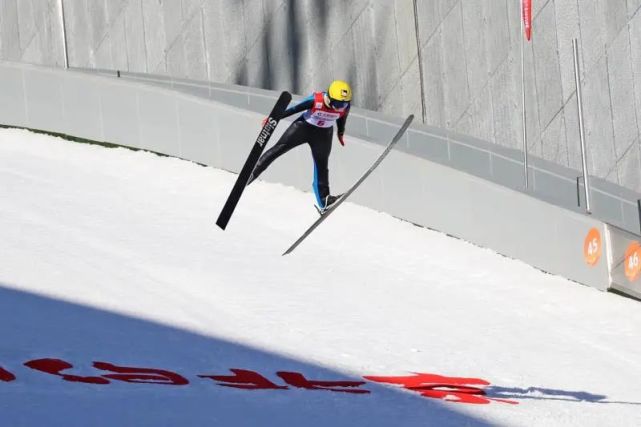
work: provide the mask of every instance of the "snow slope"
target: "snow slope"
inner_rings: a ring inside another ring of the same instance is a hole
[[[248,189],[225,233],[213,223],[235,178],[232,174],[153,154],[77,144],[19,130],[0,130],[0,409],[3,425],[123,425],[320,426],[531,425],[641,426],[641,306],[637,302],[575,284],[482,249],[347,202],[289,257],[280,255],[316,217],[312,196],[283,186],[258,182]],[[423,388],[411,390],[370,377],[412,377],[417,373],[437,375],[421,377]]]

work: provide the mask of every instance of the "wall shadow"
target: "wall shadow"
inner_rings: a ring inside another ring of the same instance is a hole
[[[350,377],[345,374],[224,339],[200,335],[165,325],[11,289],[9,285],[0,284],[0,337],[0,409],[3,421],[13,426],[28,425],[102,426],[125,425],[182,425],[253,426],[258,425],[309,426],[351,426],[489,425],[481,420],[460,412],[461,406],[432,399],[369,382],[359,388],[369,390],[371,394],[356,394],[289,387],[290,389],[246,390],[218,385],[215,380],[198,375],[217,375],[232,376],[231,368],[255,371],[279,386],[284,385],[283,379],[275,374],[280,371],[297,372],[312,380],[337,381],[365,381],[360,377]],[[190,384],[180,385],[134,383],[113,380],[108,384],[89,384],[67,381],[60,377],[26,367],[25,362],[46,358],[65,360],[74,367],[60,373],[94,377],[112,373],[92,367],[93,362],[104,362],[119,366],[167,370],[183,376]],[[8,373],[15,375],[15,380],[8,380]]]

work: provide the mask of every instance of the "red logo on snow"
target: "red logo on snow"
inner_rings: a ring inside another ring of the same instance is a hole
[[[348,394],[369,394],[373,392],[364,388],[368,381],[375,383],[395,384],[417,393],[424,397],[465,404],[488,404],[492,401],[513,404],[519,404],[514,401],[488,397],[483,387],[490,385],[488,381],[476,378],[468,378],[450,377],[420,372],[410,376],[363,376],[364,381],[346,379],[334,380],[326,380],[310,379],[300,372],[279,371],[274,375],[278,378],[271,379],[255,371],[240,369],[230,369],[232,375],[208,374],[196,375],[200,378],[212,380],[216,386],[246,390],[278,390],[303,389]],[[113,381],[129,383],[184,386],[190,383],[187,378],[177,373],[163,369],[121,366],[106,362],[96,361],[91,365],[98,371],[95,375],[82,376],[67,372],[75,367],[62,359],[44,358],[27,361],[24,366],[43,373],[56,376],[67,382],[100,385],[109,385]],[[0,367],[0,382],[12,382],[17,380],[16,375]]]

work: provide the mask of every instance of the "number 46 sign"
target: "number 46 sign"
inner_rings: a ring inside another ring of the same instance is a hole
[[[626,276],[631,282],[637,280],[641,274],[641,244],[635,241],[630,244],[626,251],[625,256],[624,267]]]

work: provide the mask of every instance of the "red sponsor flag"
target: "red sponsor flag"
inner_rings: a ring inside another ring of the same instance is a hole
[[[529,42],[531,38],[532,26],[532,0],[522,0],[522,16],[525,35],[526,38]]]

